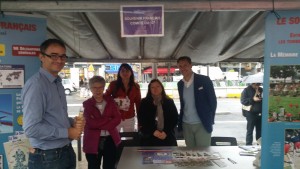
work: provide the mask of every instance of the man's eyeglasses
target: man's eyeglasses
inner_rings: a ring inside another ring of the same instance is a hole
[[[53,54],[49,55],[43,52],[41,52],[41,54],[50,58],[53,60],[58,60],[58,58],[59,58],[64,61],[68,58],[64,53],[63,55]]]

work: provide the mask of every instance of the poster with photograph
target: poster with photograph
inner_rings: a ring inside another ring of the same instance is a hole
[[[25,69],[24,65],[8,65],[0,64],[0,88],[22,88],[24,85],[24,69]]]
[[[275,11],[269,13],[266,19],[265,36],[266,34],[265,42],[264,65],[264,72],[263,95],[269,97],[264,97],[263,102],[262,138],[262,145],[261,168],[264,169],[299,169],[298,146],[297,139],[299,134],[300,124],[300,56],[300,52],[299,48],[300,42],[300,11]]]
[[[21,95],[21,90],[26,80],[39,70],[40,66],[40,61],[38,57],[40,44],[48,37],[46,36],[47,30],[47,20],[44,16],[32,14],[25,14],[5,13],[5,16],[0,18],[1,22],[0,32],[6,32],[0,35],[0,112],[0,144],[3,145],[3,143],[7,141],[7,137],[11,135],[15,131],[22,130],[23,118]],[[3,168],[8,169],[8,164],[6,161],[7,157],[3,146],[0,146],[0,154],[2,154],[4,159]]]
[[[0,169],[3,169],[3,155],[0,155]]]
[[[23,139],[19,139],[10,141],[3,143],[3,144],[5,151],[6,156],[9,169],[27,169],[28,167],[29,150],[31,147],[28,138],[21,138]]]
[[[299,105],[300,95],[300,65],[271,65],[270,72],[270,78],[269,101],[269,115],[268,122],[300,122],[300,109]]]
[[[13,131],[13,115],[12,108],[13,110],[12,103],[12,95],[10,94],[0,94],[0,129],[0,134],[7,133],[12,133]]]
[[[286,129],[285,132],[285,136],[284,153],[284,169],[296,169],[300,168],[300,128],[298,129]]]

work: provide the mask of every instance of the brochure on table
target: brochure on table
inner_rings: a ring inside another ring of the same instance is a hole
[[[224,159],[219,152],[210,152],[195,150],[179,150],[163,149],[157,150],[153,149],[153,150],[148,149],[148,150],[144,149],[146,150],[138,150],[141,152],[142,156],[142,163],[146,165],[147,164],[163,164],[165,165],[170,164],[175,166],[200,167],[206,167],[213,166],[214,164],[222,168],[228,166],[220,159]],[[227,159],[232,161],[232,163],[236,163],[236,162],[229,158]]]
[[[262,169],[293,169],[300,168],[300,100],[300,11],[276,11],[275,13],[271,12],[267,15],[266,20],[265,34],[266,34],[265,45],[264,66],[265,66],[264,73],[263,114],[262,149]]]
[[[46,38],[46,18],[32,15],[23,15],[11,13],[5,13],[1,16],[0,23],[0,103],[0,152],[1,162],[4,168],[9,168],[8,165],[3,143],[6,143],[7,151],[9,147],[8,138],[14,135],[16,131],[22,131],[22,118],[23,116],[21,98],[21,90],[27,79],[37,72],[40,66],[40,62],[38,58],[39,50],[39,46]],[[26,153],[24,157],[28,157]],[[9,167],[15,167],[14,165]]]

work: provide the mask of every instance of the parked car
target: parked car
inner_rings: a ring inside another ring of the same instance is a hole
[[[62,79],[62,83],[64,87],[65,91],[66,96],[67,95],[69,95],[73,92],[76,92],[77,90],[75,83],[72,82],[71,79]]]

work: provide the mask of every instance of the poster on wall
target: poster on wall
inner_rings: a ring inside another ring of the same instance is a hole
[[[9,168],[10,169],[27,169],[28,167],[28,165],[29,151],[31,147],[28,138],[21,138],[21,139],[9,141],[4,143],[3,144],[5,151],[6,156]]]
[[[300,65],[270,65],[270,75],[269,104],[268,108],[269,114],[268,122],[300,122],[300,106],[299,108],[300,102],[300,82],[300,77],[297,72],[300,72]]]
[[[38,57],[40,44],[47,38],[46,33],[47,20],[44,16],[38,15],[23,14],[9,13],[5,13],[0,20],[0,146],[0,154],[3,155],[3,168],[8,169],[12,164],[9,158],[17,155],[21,157],[19,151],[12,151],[16,154],[10,153],[9,154],[14,156],[7,157],[4,148],[3,143],[6,142],[8,137],[13,135],[13,131],[22,131],[23,119],[21,96],[21,90],[26,80],[39,70],[41,64]]]
[[[121,37],[155,37],[153,36],[159,37],[164,36],[164,16],[163,5],[149,5],[145,6],[135,5],[128,6],[130,5],[122,5],[120,10],[122,11],[120,12],[121,18]]]
[[[265,32],[266,36],[265,43],[265,49],[264,66],[265,70],[264,85],[264,97],[263,104],[262,151],[262,160],[261,169],[296,169],[300,167],[300,139],[299,137],[300,121],[300,54],[299,46],[300,46],[300,11],[276,11],[277,15],[270,12],[266,18],[266,25]]]
[[[0,169],[3,169],[3,155],[0,155]]]
[[[0,134],[7,133],[12,133],[13,131],[13,120],[12,103],[13,99],[11,94],[0,94],[0,129]]]
[[[284,165],[284,169],[288,169],[293,168],[297,169],[300,168],[300,128],[296,129],[285,129],[285,142],[283,152],[284,150],[284,156],[283,161]]]
[[[6,65],[0,64],[0,88],[22,88],[24,85],[24,72],[25,66],[23,65]]]

